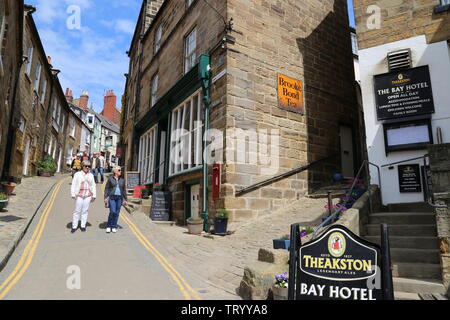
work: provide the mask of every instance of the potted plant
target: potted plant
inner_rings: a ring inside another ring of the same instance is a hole
[[[51,156],[46,156],[43,160],[38,162],[37,165],[38,173],[40,176],[49,177],[54,176],[55,173],[57,169],[57,165],[56,164]]]
[[[306,227],[301,228],[300,233],[301,238],[306,237],[308,235],[313,233],[314,232],[314,228],[310,226]]]
[[[142,198],[143,199],[149,199],[150,191],[151,190],[147,187],[141,189],[142,195],[141,194]]]
[[[2,184],[4,191],[4,193],[8,196],[12,195],[14,188],[18,185],[14,182],[3,182],[0,184]]]
[[[204,220],[202,218],[196,217],[198,218],[191,217],[187,219],[187,224],[189,233],[192,234],[198,235],[202,233],[204,224]]]
[[[282,249],[289,250],[290,246],[290,236],[288,235],[286,235],[281,238],[275,239],[273,239],[273,245],[274,249]]]
[[[8,203],[9,200],[7,195],[3,193],[1,193],[0,196],[0,211],[1,211],[5,208],[7,207]]]
[[[284,273],[278,274],[275,276],[276,282],[273,286],[272,288],[273,296],[274,300],[288,300],[288,277],[287,272],[282,272]]]
[[[219,235],[227,235],[227,229],[228,223],[229,213],[227,210],[223,209],[219,209],[216,213],[214,220],[214,234]]]

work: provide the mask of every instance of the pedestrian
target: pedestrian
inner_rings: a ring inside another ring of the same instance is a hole
[[[103,185],[104,179],[104,174],[106,166],[106,160],[104,156],[104,152],[101,152],[99,159],[100,160],[100,164],[99,173],[101,177],[101,182]]]
[[[83,153],[82,160],[83,161],[90,161],[89,155],[88,155],[86,151]]]
[[[100,169],[100,160],[97,153],[95,153],[93,154],[92,163],[92,168],[91,172],[94,176],[95,183],[98,183],[98,176]]]
[[[122,176],[122,171],[120,167],[113,167],[113,175],[109,176],[105,189],[104,198],[105,205],[109,205],[110,212],[109,214],[106,232],[109,233],[111,232],[116,233],[117,232],[118,224],[119,217],[122,204],[127,205],[127,196],[125,186],[125,181]]]
[[[81,158],[82,157],[78,156],[72,161],[71,167],[72,171],[72,179],[76,173],[82,169],[81,164]]]
[[[82,171],[77,172],[74,176],[72,183],[71,190],[71,195],[75,202],[75,210],[73,214],[72,228],[71,232],[73,233],[77,230],[79,221],[81,220],[81,231],[84,232],[86,231],[86,226],[88,218],[88,214],[90,203],[95,201],[96,197],[96,186],[93,175],[89,172],[92,164],[88,161],[82,161]]]

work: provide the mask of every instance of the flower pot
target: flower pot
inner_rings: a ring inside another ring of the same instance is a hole
[[[203,220],[201,221],[188,221],[187,224],[189,233],[192,234],[198,235],[202,233],[204,224]]]
[[[228,219],[220,218],[215,218],[214,221],[214,234],[217,235],[227,235],[227,231]]]
[[[6,208],[9,202],[9,200],[0,200],[0,211],[1,211]]]
[[[149,199],[150,190],[148,189],[142,189],[142,199]]]
[[[273,286],[272,288],[273,296],[274,300],[288,300],[288,288],[281,288],[277,286]]]
[[[2,184],[4,191],[7,196],[10,196],[13,192],[13,191],[17,184],[13,182],[2,182]]]
[[[280,239],[273,239],[273,245],[274,249],[282,249],[289,250],[290,246],[290,240]]]

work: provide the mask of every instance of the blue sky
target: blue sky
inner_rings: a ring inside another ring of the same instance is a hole
[[[28,0],[27,3],[36,7],[37,11],[33,14],[47,55],[52,57],[52,65],[57,69],[61,70],[59,77],[63,89],[72,88],[75,99],[81,95],[82,90],[89,90],[90,102],[94,104],[94,110],[100,113],[103,108],[103,98],[105,90],[114,90],[118,98],[118,105],[120,109],[120,100],[124,90],[125,80],[124,74],[128,72],[128,58],[125,53],[129,48],[141,5],[142,0]],[[68,29],[67,20],[71,18],[73,11],[67,12],[72,4],[80,8],[80,29]],[[350,11],[350,20],[353,21],[352,1],[348,0]]]
[[[59,77],[63,89],[72,88],[75,99],[81,95],[82,90],[89,90],[90,102],[94,104],[94,109],[99,112],[103,109],[103,98],[105,90],[114,90],[118,98],[118,108],[120,108],[120,100],[124,90],[125,80],[124,74],[128,72],[128,58],[125,52],[129,49],[135,26],[141,5],[141,0],[28,0],[27,3],[35,6],[38,10],[33,14],[47,55],[52,57],[52,64],[54,68],[61,70]],[[68,29],[66,20],[73,21],[71,18],[73,11],[67,12],[71,5],[79,6],[80,10],[80,29]]]

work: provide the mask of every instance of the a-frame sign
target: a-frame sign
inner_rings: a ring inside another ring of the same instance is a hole
[[[291,240],[289,278],[289,300],[394,300],[387,225],[381,225],[381,246],[369,242],[359,237],[345,227],[338,225],[330,227],[316,239],[303,245],[301,243],[299,224],[293,224],[291,228]]]

